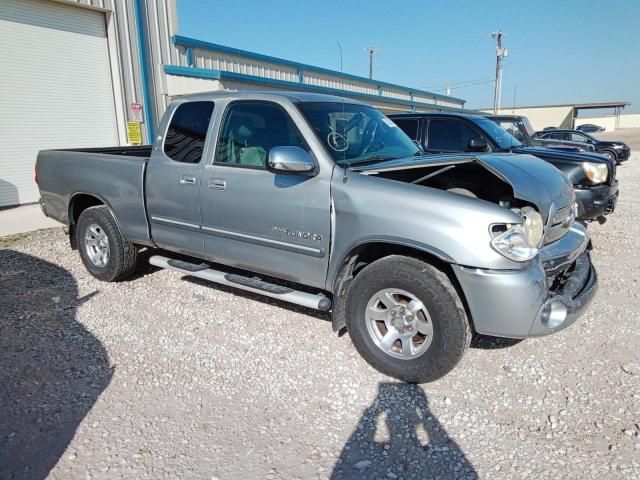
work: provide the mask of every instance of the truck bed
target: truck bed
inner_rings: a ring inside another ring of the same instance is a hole
[[[86,148],[51,150],[52,151],[91,153],[98,153],[110,155],[133,157],[142,157],[149,158],[152,151],[152,145],[141,145],[139,146],[120,146],[110,147]]]
[[[152,146],[65,149],[61,150],[43,150],[38,153],[36,168],[41,197],[41,204],[46,215],[68,226],[73,220],[73,206],[75,201],[90,201],[93,196],[111,209],[118,221],[118,225],[125,238],[136,243],[148,245],[152,244],[149,233],[144,196],[144,184],[147,163],[151,154]]]

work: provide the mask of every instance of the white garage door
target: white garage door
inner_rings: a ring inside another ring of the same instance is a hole
[[[0,207],[37,201],[39,196],[34,180],[34,166],[39,149],[118,145],[116,121],[104,17],[103,13],[46,0],[0,0]]]

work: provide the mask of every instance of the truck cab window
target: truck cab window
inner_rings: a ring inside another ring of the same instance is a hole
[[[525,139],[524,136],[515,122],[510,120],[501,120],[497,122],[497,123],[508,132],[522,143]]]
[[[555,133],[552,133],[547,137],[544,138],[549,138],[555,140],[570,140],[566,137],[568,136],[564,133],[559,132]]]
[[[238,102],[230,105],[226,113],[216,151],[214,162],[238,166],[258,168],[266,168],[266,163],[269,151],[272,147],[283,146],[298,146],[307,150],[309,149],[287,113],[280,107],[274,104],[259,102]]]
[[[164,144],[164,150],[165,154],[175,161],[185,163],[190,163],[194,164],[199,163],[202,157],[207,132],[213,111],[214,103],[209,101],[198,101],[180,104],[174,113],[168,128]]]
[[[431,119],[429,123],[428,148],[430,150],[459,152],[466,150],[470,140],[473,138],[480,138],[480,135],[463,123],[457,120],[441,119]]]
[[[413,140],[420,140],[418,137],[419,123],[419,119],[407,118],[394,118],[394,123],[399,126],[401,130],[402,130]]]

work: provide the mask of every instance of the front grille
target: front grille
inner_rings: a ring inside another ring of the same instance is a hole
[[[548,244],[558,240],[564,236],[570,229],[575,219],[575,203],[571,202],[559,207],[554,204],[551,209],[550,214],[551,216],[548,221],[547,226],[546,239],[545,244]]]

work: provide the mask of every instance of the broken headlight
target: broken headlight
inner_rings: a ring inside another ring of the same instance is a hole
[[[493,225],[491,229],[492,238],[491,243],[492,247],[500,254],[512,260],[522,262],[527,261],[535,257],[538,253],[538,248],[530,244],[523,224],[517,224],[515,225]]]
[[[544,231],[544,223],[541,215],[533,208],[529,206],[525,206],[517,212],[523,220],[522,228],[529,244],[536,247],[539,247],[543,239]]]
[[[604,183],[607,179],[608,175],[608,169],[607,164],[596,163],[590,162],[582,162],[582,167],[586,175],[590,181],[594,184]]]

